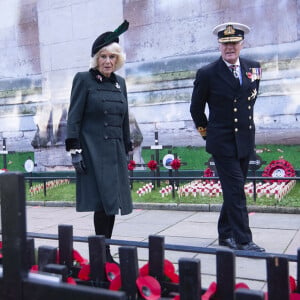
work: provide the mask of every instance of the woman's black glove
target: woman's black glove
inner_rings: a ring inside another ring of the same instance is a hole
[[[80,174],[85,174],[86,172],[86,167],[84,163],[82,155],[79,153],[75,153],[77,154],[71,154],[72,160],[72,164],[77,172]]]

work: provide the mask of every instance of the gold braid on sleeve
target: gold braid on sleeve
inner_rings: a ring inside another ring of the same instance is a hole
[[[206,137],[206,128],[202,127],[197,127],[197,131],[199,132],[202,137]]]

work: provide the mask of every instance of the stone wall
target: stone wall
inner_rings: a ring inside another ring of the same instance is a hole
[[[245,45],[242,55],[260,61],[263,68],[263,79],[261,83],[261,88],[255,111],[257,128],[257,143],[300,143],[300,87],[300,48],[299,35],[300,31],[299,20],[300,1],[277,0],[263,1],[240,1],[238,6],[235,1],[201,1],[197,0],[181,1],[141,1],[127,0],[124,9],[124,15],[131,23],[131,28],[127,35],[125,42],[127,54],[126,77],[128,84],[129,96],[133,111],[144,134],[144,143],[151,143],[153,139],[153,129],[158,127],[160,134],[160,140],[166,144],[174,143],[178,145],[203,145],[203,142],[195,130],[189,114],[189,104],[196,70],[219,57],[218,46],[216,39],[212,34],[212,28],[216,25],[229,20],[245,23],[251,27],[251,32],[246,36]],[[286,18],[282,18],[282,11],[285,11]]]
[[[240,1],[238,6],[234,0],[215,1],[187,0],[158,1],[152,0],[0,0],[0,56],[0,138],[6,138],[7,148],[12,151],[38,151],[37,158],[41,163],[41,167],[47,164],[51,151],[59,152],[64,155],[63,146],[65,127],[72,78],[76,72],[88,69],[91,44],[100,33],[114,29],[126,18],[130,23],[129,30],[122,36],[120,42],[126,52],[127,62],[125,66],[119,73],[127,78],[130,109],[137,121],[144,137],[143,145],[148,146],[154,143],[154,129],[158,129],[160,143],[171,145],[204,145],[201,139],[195,130],[189,114],[189,105],[195,73],[198,68],[218,58],[219,54],[216,38],[212,34],[212,28],[217,24],[230,20],[248,24],[252,30],[246,37],[245,46],[242,55],[261,61],[263,68],[263,77],[260,94],[256,106],[257,143],[300,143],[300,101],[299,97],[300,65],[300,28],[299,24],[300,8],[300,0],[272,0]],[[54,153],[53,158],[61,163],[69,164],[69,156],[58,159]],[[282,17],[283,10],[286,17]]]

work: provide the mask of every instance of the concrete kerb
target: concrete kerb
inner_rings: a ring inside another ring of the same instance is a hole
[[[134,209],[155,210],[174,210],[181,211],[214,212],[219,212],[221,209],[221,204],[188,204],[166,203],[133,203]],[[300,214],[300,207],[290,207],[268,206],[262,206],[248,205],[248,211],[250,212],[282,214]],[[66,201],[27,201],[26,204],[28,206],[34,206],[57,207],[75,207],[75,203]]]

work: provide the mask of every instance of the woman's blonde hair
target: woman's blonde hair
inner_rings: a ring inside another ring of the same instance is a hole
[[[101,52],[105,50],[116,55],[117,55],[117,60],[114,72],[115,71],[119,69],[124,65],[125,61],[125,54],[123,53],[121,48],[119,44],[115,42],[114,42],[100,49],[91,59],[90,64],[90,68],[97,68],[98,66],[98,59]]]

